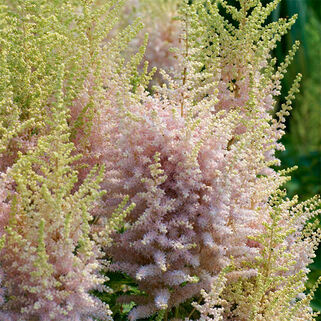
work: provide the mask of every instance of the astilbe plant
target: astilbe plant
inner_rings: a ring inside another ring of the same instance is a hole
[[[105,199],[105,217],[113,210],[115,202],[124,194],[129,194],[136,207],[127,217],[127,228],[121,233],[114,234],[115,244],[105,249],[112,260],[112,269],[129,274],[147,295],[122,297],[123,302],[134,301],[138,305],[128,314],[131,320],[147,317],[157,311],[167,310],[198,294],[202,288],[208,292],[223,268],[232,264],[234,270],[226,274],[226,288],[221,295],[226,300],[222,317],[227,320],[269,319],[276,307],[275,320],[291,319],[308,320],[313,317],[308,309],[309,297],[296,303],[304,289],[303,284],[308,271],[306,267],[312,260],[319,233],[304,229],[306,221],[319,213],[316,209],[320,203],[318,199],[311,200],[305,205],[295,205],[296,201],[281,200],[275,205],[273,195],[278,195],[279,188],[287,181],[286,172],[278,172],[270,166],[279,164],[273,153],[283,147],[278,141],[284,133],[284,121],[299,86],[300,75],[296,78],[285,103],[275,119],[271,118],[276,96],[280,95],[280,81],[298,46],[296,42],[285,60],[275,69],[276,60],[271,58],[271,51],[295,21],[295,17],[264,25],[265,20],[280,1],[273,1],[265,7],[258,1],[241,1],[238,9],[221,0],[222,5],[235,21],[235,26],[223,18],[216,3],[194,1],[191,6],[182,0],[179,12],[184,45],[175,52],[178,58],[175,77],[164,75],[168,84],[151,96],[141,87],[133,95],[119,94],[118,103],[105,105],[104,112],[108,117],[104,129],[108,144],[103,152],[107,171],[103,184],[109,195],[114,197]]]
[[[288,171],[276,171],[272,166],[280,164],[274,153],[284,147],[278,142],[284,133],[284,122],[299,86],[300,74],[296,79],[280,112],[272,119],[275,99],[280,93],[280,82],[298,46],[296,42],[283,63],[277,66],[270,53],[294,22],[295,17],[265,25],[266,19],[281,0],[274,0],[265,7],[257,0],[240,0],[235,8],[224,1],[192,1],[174,1],[166,21],[175,24],[175,33],[171,34],[171,42],[178,45],[171,58],[156,63],[171,73],[161,72],[166,85],[156,88],[152,96],[147,89],[153,72],[147,73],[147,63],[141,73],[136,70],[143,58],[147,40],[128,58],[127,48],[143,26],[138,20],[123,30],[113,30],[123,1],[54,1],[5,1],[1,8],[0,149],[0,283],[0,320],[76,320],[111,319],[109,308],[90,294],[92,290],[109,291],[103,286],[106,257],[111,260],[110,269],[128,274],[138,285],[141,295],[120,297],[120,302],[134,302],[136,306],[130,312],[128,318],[133,321],[157,313],[158,320],[169,318],[172,308],[199,297],[190,314],[176,313],[174,318],[182,320],[312,320],[313,314],[309,307],[312,294],[304,295],[307,265],[312,261],[320,233],[310,219],[319,214],[320,200],[316,197],[303,203],[288,199],[280,188],[288,179]],[[155,8],[148,9],[149,1],[142,1],[142,18],[152,25],[147,13],[152,11],[156,22],[162,21]],[[169,55],[167,37],[153,41]],[[227,11],[234,23],[223,18],[220,9]],[[158,34],[161,23],[150,35]]]
[[[100,185],[103,175],[103,167],[87,163],[88,171],[80,174],[77,170],[86,158],[77,152],[85,150],[85,143],[76,141],[75,131],[88,133],[88,127],[82,125],[96,110],[90,101],[72,120],[70,114],[74,116],[69,107],[83,95],[88,79],[94,79],[92,98],[99,99],[100,78],[99,71],[104,72],[97,60],[102,49],[101,41],[116,22],[121,1],[109,1],[102,6],[92,3],[65,0],[67,1],[5,1],[0,8],[1,40],[0,115],[0,168],[1,172],[0,191],[0,290],[0,320],[91,320],[96,316],[102,320],[111,319],[108,307],[89,293],[94,290],[107,290],[102,284],[107,280],[101,273],[104,268],[100,247],[92,240],[92,213],[98,205],[103,193]],[[119,226],[120,217],[125,215],[119,208],[116,213],[120,214],[103,226],[105,243],[110,242],[109,233]],[[112,48],[121,51],[127,42],[119,35]],[[113,67],[120,65],[115,56]],[[78,144],[76,152],[72,139]],[[86,120],[81,116],[86,112]]]
[[[75,193],[70,193],[77,179],[77,172],[71,169],[71,165],[77,156],[71,156],[73,145],[69,140],[69,131],[66,120],[66,110],[64,106],[62,88],[63,75],[57,79],[60,86],[55,104],[52,105],[51,114],[52,119],[48,126],[52,127],[49,134],[39,138],[35,149],[28,151],[25,155],[19,154],[19,158],[6,174],[8,181],[15,185],[14,192],[9,194],[10,210],[5,232],[5,242],[1,254],[1,264],[5,277],[4,282],[7,298],[3,308],[7,313],[7,320],[86,320],[90,320],[95,315],[107,320],[110,312],[99,300],[89,295],[88,291],[98,288],[106,280],[98,274],[102,267],[99,260],[101,253],[89,237],[91,217],[89,211],[100,197],[99,184],[102,178],[102,171],[94,168],[84,182]]]
[[[142,61],[146,45],[147,37],[142,45],[129,56],[128,49],[130,43],[141,30],[143,26],[139,19],[134,20],[132,24],[122,28],[118,26],[116,17],[121,14],[121,9],[124,1],[114,0],[105,2],[97,1],[84,5],[82,19],[85,22],[91,21],[87,27],[87,49],[90,53],[86,76],[76,97],[70,105],[70,125],[72,134],[71,138],[75,145],[78,152],[82,153],[83,157],[79,165],[79,183],[84,178],[90,167],[98,163],[106,163],[105,152],[111,138],[106,135],[106,125],[109,121],[109,115],[105,113],[104,105],[116,105],[120,100],[119,96],[125,93],[127,97],[136,90],[139,85],[147,86],[154,72],[147,72],[148,62],[140,73],[137,67]]]

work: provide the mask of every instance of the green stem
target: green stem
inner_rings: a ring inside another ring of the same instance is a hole
[[[196,310],[195,306],[192,311],[190,313],[187,318],[188,319],[193,315]],[[201,296],[197,303],[198,304],[200,304],[202,300],[202,298]]]
[[[178,318],[179,316],[179,306],[175,307],[175,318]]]

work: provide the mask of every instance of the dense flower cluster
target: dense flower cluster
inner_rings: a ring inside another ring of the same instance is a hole
[[[100,186],[104,168],[100,166],[91,166],[82,177],[76,169],[82,164],[81,157],[71,141],[78,129],[88,133],[88,128],[81,127],[83,119],[79,117],[73,122],[70,118],[70,105],[83,95],[86,81],[94,72],[98,83],[100,73],[105,71],[96,60],[102,53],[101,43],[115,23],[120,4],[116,1],[109,1],[102,6],[83,2],[63,1],[59,7],[55,1],[40,1],[36,4],[32,1],[9,1],[0,7],[1,39],[1,79],[0,166],[1,173],[0,190],[0,295],[0,319],[8,321],[23,320],[94,320],[111,320],[111,312],[107,305],[91,294],[93,290],[109,292],[104,283],[107,279],[102,273],[105,269],[102,250],[92,239],[92,213],[99,203],[104,193]],[[105,225],[105,238],[116,226],[117,220],[113,220]],[[114,49],[118,52],[125,42],[115,38],[113,43]],[[94,82],[91,99],[99,97],[99,85]],[[89,120],[95,106],[81,106],[87,111],[85,120]],[[114,69],[118,65],[115,58]],[[134,33],[134,28],[128,28]]]
[[[6,243],[1,256],[1,265],[5,274],[4,286],[11,298],[4,305],[4,309],[8,310],[7,319],[12,320],[31,319],[37,317],[43,320],[71,320],[84,319],[91,320],[91,316],[95,315],[107,320],[110,312],[101,302],[89,295],[88,291],[98,287],[106,281],[98,275],[102,267],[98,260],[101,255],[100,251],[89,238],[89,226],[90,216],[89,212],[95,201],[100,198],[99,185],[103,174],[94,169],[76,193],[70,194],[78,174],[69,167],[75,158],[71,156],[72,146],[68,141],[69,136],[65,116],[65,112],[58,103],[52,115],[54,128],[49,135],[39,138],[36,148],[20,157],[6,173],[15,185],[14,192],[11,193],[11,207],[6,228],[5,239]]]
[[[130,226],[123,233],[115,235],[115,242],[108,251],[113,260],[112,268],[126,273],[135,278],[140,288],[149,296],[123,298],[128,301],[134,300],[139,305],[129,314],[132,320],[148,316],[154,312],[174,306],[199,293],[201,288],[209,289],[216,275],[232,260],[236,270],[226,276],[231,284],[242,276],[251,280],[258,275],[257,257],[265,252],[262,240],[249,241],[249,236],[256,236],[265,231],[265,224],[271,224],[270,214],[273,209],[267,201],[287,179],[270,166],[279,162],[274,156],[275,150],[283,147],[276,141],[283,135],[284,118],[290,108],[290,101],[298,87],[298,76],[277,121],[272,119],[270,111],[274,108],[274,97],[280,94],[280,80],[296,49],[296,43],[284,63],[280,65],[276,74],[272,74],[274,61],[269,54],[281,36],[294,23],[294,18],[264,26],[265,19],[277,5],[276,0],[264,9],[259,3],[249,16],[247,12],[254,4],[242,3],[239,11],[223,2],[225,7],[239,23],[239,27],[235,28],[222,18],[216,5],[208,5],[209,15],[202,4],[196,1],[192,6],[183,5],[180,10],[185,45],[180,51],[174,79],[168,78],[168,88],[159,89],[158,95],[150,96],[143,91],[137,93],[138,101],[126,101],[121,108],[116,109],[112,106],[105,112],[112,118],[106,125],[113,143],[106,149],[107,173],[103,185],[115,201],[121,194],[129,194],[137,208],[126,218]],[[284,218],[277,221],[285,231],[294,231],[282,240],[281,247],[287,254],[287,258],[278,263],[294,275],[311,262],[315,241],[308,239],[300,241],[300,235],[293,232],[301,230],[306,219],[312,215],[310,210],[301,208],[301,220],[291,219],[291,228],[286,217],[296,217],[284,202],[282,209]],[[238,318],[249,317],[243,305],[231,317]],[[229,308],[238,303],[232,295]],[[288,266],[289,257],[297,264]],[[106,211],[113,204],[106,200]],[[244,261],[251,267],[244,268]]]
[[[195,0],[191,4],[186,0],[161,1],[159,6],[148,0],[135,1],[138,9],[133,13],[127,9],[134,3],[127,3],[124,16],[134,24],[121,30],[115,28],[123,1],[61,1],[62,8],[57,8],[56,1],[39,0],[39,6],[28,0],[22,6],[19,0],[1,7],[0,21],[7,31],[0,31],[3,48],[0,53],[1,82],[0,163],[0,318],[6,320],[112,320],[110,308],[91,294],[94,289],[107,295],[105,268],[131,276],[138,286],[137,294],[120,296],[119,303],[135,303],[127,318],[134,321],[157,313],[158,319],[167,318],[172,308],[194,298],[200,298],[189,315],[175,315],[176,319],[195,320],[194,310],[202,320],[313,320],[313,314],[309,307],[312,295],[305,295],[304,283],[320,237],[316,222],[308,221],[320,213],[320,200],[316,197],[300,204],[296,198],[289,200],[280,188],[288,179],[288,171],[276,171],[273,166],[279,164],[274,151],[284,149],[279,140],[284,133],[284,123],[300,81],[298,75],[280,111],[273,118],[272,113],[281,88],[280,82],[298,47],[296,42],[285,60],[277,66],[270,53],[295,21],[295,17],[266,24],[266,19],[277,6],[280,0],[274,0],[264,7],[259,0],[239,0],[237,8],[222,0],[218,2]],[[161,68],[164,85],[154,88],[151,95],[149,86],[154,70],[148,73],[148,64],[139,71],[146,50],[147,61]],[[143,25],[135,17],[141,17],[150,35],[150,46],[137,36]],[[233,19],[233,23],[222,16],[222,9]],[[129,46],[135,46],[135,53],[128,55]]]

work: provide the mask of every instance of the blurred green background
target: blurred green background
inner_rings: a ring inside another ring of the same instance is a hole
[[[276,20],[281,17],[291,17],[294,13],[299,13],[299,18],[289,34],[284,38],[282,42],[274,52],[279,61],[282,61],[295,40],[300,40],[301,46],[286,76],[283,80],[283,91],[279,103],[281,104],[289,89],[296,74],[300,72],[303,76],[300,94],[296,97],[291,115],[287,122],[287,133],[282,140],[287,150],[277,156],[281,159],[283,168],[291,167],[298,164],[298,169],[292,173],[292,179],[287,185],[289,196],[299,195],[300,199],[304,200],[316,194],[321,194],[321,83],[320,79],[321,65],[321,0],[283,0],[276,10],[270,18],[272,20]],[[321,247],[320,245],[314,263],[310,266],[311,272],[309,276],[308,287],[310,288],[321,274]],[[320,286],[315,295],[312,306],[315,310],[321,311],[321,290]],[[317,319],[321,321],[321,316]],[[266,3],[270,1],[265,0]]]

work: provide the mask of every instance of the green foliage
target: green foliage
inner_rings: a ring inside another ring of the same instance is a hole
[[[133,280],[128,276],[122,273],[114,272],[109,272],[105,274],[108,278],[108,282],[106,284],[110,290],[108,293],[104,292],[103,293],[96,291],[93,293],[104,302],[108,304],[113,312],[114,320],[123,321],[127,320],[128,313],[135,304],[133,303],[127,304],[123,304],[117,301],[118,298],[123,295],[138,295],[142,294]]]
[[[321,46],[321,23],[317,20],[315,16],[311,15],[310,22],[306,25],[307,45],[311,50],[307,52],[308,72],[304,81],[303,88],[297,102],[297,107],[292,115],[290,139],[293,142],[292,145],[297,146],[298,153],[305,154],[313,152],[321,152],[321,106],[320,102],[321,94],[320,76],[319,74]]]
[[[317,1],[290,1],[283,1],[273,17],[275,19],[281,15],[290,15],[294,13],[299,13],[299,19],[298,24],[294,25],[293,32],[276,52],[278,57],[284,56],[284,51],[289,45],[292,39],[300,39],[301,43],[301,48],[295,62],[290,68],[289,75],[284,79],[283,83],[284,87],[288,87],[290,79],[294,73],[299,72],[303,74],[302,88],[299,96],[294,105],[293,113],[288,126],[290,130],[289,134],[285,136],[284,142],[286,150],[278,155],[282,162],[282,167],[285,168],[298,165],[298,169],[292,175],[292,179],[287,184],[289,195],[298,195],[303,199],[307,199],[316,194],[321,194],[321,105],[320,101],[321,95],[321,86],[319,72],[321,55],[321,45],[320,47],[321,36],[320,3]],[[307,285],[309,289],[321,275],[321,250],[319,247],[314,263],[310,267],[311,271]],[[321,290],[318,289],[312,302],[312,307],[318,311],[321,311]]]

